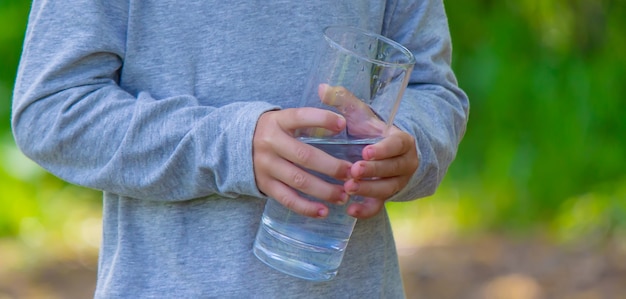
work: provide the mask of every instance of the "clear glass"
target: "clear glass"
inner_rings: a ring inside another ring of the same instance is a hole
[[[308,76],[300,107],[314,107],[331,110],[344,116],[347,121],[346,129],[338,134],[332,134],[320,128],[309,128],[296,132],[296,137],[301,141],[312,145],[338,158],[353,162],[360,160],[363,147],[381,140],[392,124],[415,61],[411,52],[398,43],[380,35],[352,27],[332,26],[324,29],[324,38]],[[293,276],[315,281],[331,280],[337,273],[354,226],[357,220],[346,214],[347,205],[326,204],[330,211],[326,218],[319,219],[302,216],[289,210],[273,199],[268,199],[252,252],[262,261],[273,268]],[[342,182],[315,172],[311,172],[329,182],[342,185]],[[322,201],[302,193],[305,198],[314,201]],[[352,196],[349,201],[360,201],[359,196]]]

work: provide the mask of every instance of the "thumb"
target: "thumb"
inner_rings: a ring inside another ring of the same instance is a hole
[[[331,86],[327,84],[320,84],[318,88],[318,94],[322,102],[337,109],[346,119],[346,124],[349,134],[360,137],[377,137],[382,136],[385,128],[385,123],[378,118],[378,117],[368,105],[359,99],[351,92],[342,86]]]

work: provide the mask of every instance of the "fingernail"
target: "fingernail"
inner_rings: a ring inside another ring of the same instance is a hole
[[[359,186],[359,184],[355,182],[351,185],[353,186],[348,190],[345,191],[349,194],[354,194],[357,190],[358,192]]]
[[[350,165],[346,170],[346,179],[343,181],[346,181],[352,178],[352,174],[351,171],[352,165]]]
[[[318,211],[318,215],[321,219],[322,218],[326,217],[328,213],[327,210],[322,208],[323,209],[319,209]]]
[[[358,208],[354,207],[356,208],[353,208],[349,209],[348,214],[353,217],[356,218],[358,217],[360,213],[359,212]]]
[[[357,173],[357,174],[360,178],[364,173],[365,171],[365,166],[361,164],[358,164]]]
[[[337,125],[339,130],[343,130],[345,128],[346,122],[345,118],[341,116],[338,118]]]
[[[328,85],[326,84],[320,84],[318,87],[318,95],[320,99],[321,99],[323,103],[325,99],[325,95],[326,89]]]
[[[346,193],[344,191],[341,195],[340,200],[338,203],[338,204],[343,205],[347,203],[349,199],[350,196]]]
[[[372,148],[368,148],[367,150],[366,148],[367,160],[374,160],[375,150]]]

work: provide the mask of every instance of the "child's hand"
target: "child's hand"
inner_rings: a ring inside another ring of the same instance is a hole
[[[406,186],[419,164],[414,137],[393,126],[389,127],[388,132],[384,132],[386,124],[375,115],[368,105],[364,103],[343,87],[321,84],[318,91],[321,101],[336,108],[346,118],[348,132],[352,135],[361,137],[384,136],[383,140],[375,144],[366,146],[362,153],[363,161],[359,161],[353,164],[350,173],[351,179],[345,182],[344,187],[349,194],[362,196],[366,199],[361,203],[353,203],[348,208],[348,214],[357,218],[366,218],[376,215],[382,208],[386,200]]]
[[[416,170],[419,164],[415,142],[412,136],[395,127],[391,127],[388,135],[378,143],[366,146],[363,150],[362,155],[364,160],[354,163],[350,172],[352,178],[344,183],[344,188],[350,195],[362,195],[366,199],[361,203],[354,203],[349,206],[347,213],[356,218],[368,218],[377,214],[383,207],[384,201],[405,187]]]
[[[346,125],[346,120],[338,114],[325,110],[313,108],[294,108],[282,110],[265,112],[258,120],[253,140],[253,154],[254,172],[257,185],[260,191],[276,200],[288,208],[302,215],[321,218],[328,215],[328,207],[319,202],[310,201],[298,195],[297,190],[322,200],[334,203],[344,203],[348,201],[348,196],[343,186],[331,184],[307,172],[303,168],[310,169],[327,175],[342,181],[346,180],[350,172],[351,162],[337,159],[310,145],[300,142],[292,136],[295,130],[313,127],[322,128],[337,133],[344,129]]]

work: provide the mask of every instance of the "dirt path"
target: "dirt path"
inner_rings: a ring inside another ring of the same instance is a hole
[[[619,244],[615,242],[601,247],[589,248],[582,246],[554,246],[541,241],[523,241],[489,237],[441,246],[430,246],[419,248],[399,248],[400,258],[408,298],[435,299],[459,298],[478,299],[535,299],[562,298],[567,299],[626,298],[626,243]]]
[[[401,265],[408,298],[433,299],[553,299],[619,299],[626,298],[626,242],[614,242],[603,247],[587,248],[583,246],[567,247],[556,247],[541,241],[519,241],[502,238],[484,237],[477,239],[453,242],[445,245],[416,247],[399,247]],[[24,271],[0,272],[0,299],[59,299],[92,298],[95,285],[95,257],[81,261],[57,262]]]

